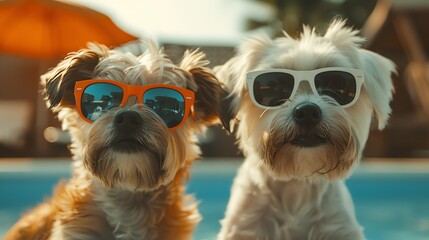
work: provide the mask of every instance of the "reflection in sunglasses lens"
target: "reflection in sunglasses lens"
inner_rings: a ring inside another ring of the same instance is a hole
[[[105,111],[119,106],[122,100],[123,96],[123,90],[119,87],[115,85],[107,83],[94,83],[85,88],[81,100],[81,106],[83,115],[90,121],[95,121]]]
[[[353,75],[347,72],[339,71],[326,71],[328,72],[323,72],[316,75],[315,80],[315,84],[317,91],[320,95],[326,95],[332,98],[336,101],[341,105],[345,105],[351,103],[354,99],[356,95],[356,81]]]
[[[183,96],[177,91],[172,89],[164,88],[154,88],[148,90],[144,93],[143,100],[145,106],[152,109],[156,113],[161,117],[169,128],[175,127],[181,123],[184,117],[185,105],[185,101]]]
[[[294,77],[290,74],[286,73],[274,72],[266,73],[256,76],[253,87],[253,92],[256,102],[264,106],[272,107],[274,106],[278,106],[282,104],[289,99],[292,93],[294,86]]]

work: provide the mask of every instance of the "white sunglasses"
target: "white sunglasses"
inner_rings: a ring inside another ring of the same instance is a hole
[[[364,80],[364,74],[362,70],[350,68],[336,67],[331,67],[305,71],[298,71],[286,69],[275,69],[251,71],[247,73],[247,83],[250,96],[254,104],[259,107],[265,109],[269,108],[271,109],[280,107],[295,96],[299,85],[303,81],[307,81],[311,87],[312,92],[320,96],[328,96],[334,99],[340,105],[344,108],[351,106],[356,102],[359,96],[361,87]]]

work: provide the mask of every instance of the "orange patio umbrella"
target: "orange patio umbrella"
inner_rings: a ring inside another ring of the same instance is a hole
[[[104,44],[110,47],[117,46],[136,39],[137,37],[130,35],[119,28],[110,18],[103,14],[94,10],[79,5],[52,0],[2,0],[0,4],[0,53],[42,59],[49,59],[63,57],[68,53],[86,47],[88,41],[92,41]]]
[[[56,62],[70,52],[75,51],[86,47],[88,42],[97,42],[105,45],[109,47],[115,47],[139,38],[122,31],[108,16],[86,7],[75,4],[60,1],[50,0],[0,0],[0,54],[12,55],[35,59],[40,64],[39,69],[39,73],[44,73],[52,63]],[[43,137],[43,131],[48,126],[49,120],[49,113],[46,107],[41,94],[37,94],[37,99],[35,105],[35,136],[37,136],[34,145],[36,150],[35,154],[42,155],[48,152],[47,146]]]

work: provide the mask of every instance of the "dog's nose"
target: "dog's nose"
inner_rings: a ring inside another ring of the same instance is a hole
[[[143,120],[139,113],[135,111],[131,110],[122,110],[118,112],[117,112],[114,118],[114,125],[121,130],[134,130],[142,126],[143,122]]]
[[[318,124],[321,120],[322,112],[321,108],[316,104],[307,102],[306,103],[302,103],[298,105],[294,108],[293,115],[293,117],[296,123],[303,127],[313,127]]]

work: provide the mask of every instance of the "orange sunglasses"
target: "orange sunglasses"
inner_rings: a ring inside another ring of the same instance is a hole
[[[183,125],[190,112],[194,117],[194,92],[177,86],[162,84],[152,84],[144,86],[128,85],[117,81],[105,79],[90,79],[76,82],[74,90],[77,108],[81,117],[90,124],[105,112],[113,108],[124,106],[130,96],[136,96],[139,103],[145,104],[144,106],[153,110],[165,123],[170,130],[174,130]]]

